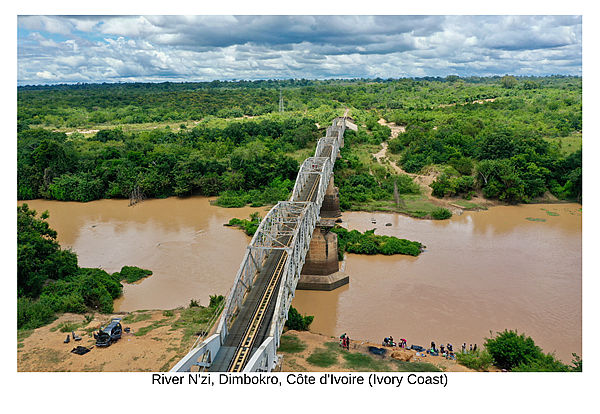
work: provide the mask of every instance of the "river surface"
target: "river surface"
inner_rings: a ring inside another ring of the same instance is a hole
[[[452,343],[456,349],[464,342],[480,346],[489,333],[513,328],[532,337],[540,347],[569,363],[572,351],[581,355],[581,206],[577,204],[536,204],[519,206],[501,206],[478,212],[468,212],[444,221],[419,220],[396,214],[349,212],[343,214],[343,226],[361,231],[376,228],[376,234],[391,235],[421,242],[427,247],[420,257],[347,255],[346,271],[350,276],[350,284],[331,292],[297,291],[293,304],[300,312],[316,316],[310,330],[333,336],[346,332],[351,337],[380,342],[384,336],[407,339],[409,344]],[[194,197],[185,199],[148,200],[129,208],[127,200],[103,200],[85,203],[32,200],[27,203],[39,212],[49,209],[51,226],[58,231],[60,244],[77,252],[82,267],[101,267],[110,272],[118,271],[125,264],[151,269],[155,274],[136,284],[124,284],[124,296],[115,303],[116,310],[166,309],[187,305],[192,298],[206,305],[210,294],[228,294],[249,239],[241,230],[222,226],[233,217],[247,218],[254,210],[266,215],[265,208],[224,209],[210,205],[208,198]]]

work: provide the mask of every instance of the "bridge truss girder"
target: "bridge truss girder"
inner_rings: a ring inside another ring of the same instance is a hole
[[[318,141],[315,156],[305,160],[300,169],[290,201],[282,201],[272,208],[261,222],[246,251],[225,304],[216,333],[191,350],[188,354],[171,369],[172,372],[189,371],[192,366],[208,367],[214,359],[220,347],[225,341],[228,331],[255,279],[256,275],[260,272],[269,253],[275,250],[285,250],[287,254],[274,312],[269,329],[269,335],[246,364],[244,371],[270,371],[276,363],[276,351],[279,346],[280,338],[310,244],[313,232],[320,217],[320,210],[326,190],[333,172],[333,166],[339,150],[343,145],[343,136],[345,129],[345,118],[335,118],[331,126],[327,128],[327,136]],[[310,176],[319,175],[319,184],[315,201],[298,201]],[[332,147],[328,157],[320,157],[327,145]]]

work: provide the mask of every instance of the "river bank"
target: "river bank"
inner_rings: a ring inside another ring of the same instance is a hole
[[[407,338],[411,343],[482,343],[491,330],[517,329],[529,335],[548,352],[555,351],[564,362],[570,361],[571,352],[581,353],[581,204],[538,204],[515,206],[496,206],[484,211],[464,213],[442,221],[418,220],[395,213],[343,212],[343,227],[365,231],[375,228],[377,233],[422,242],[428,249],[418,257],[347,255],[346,271],[350,276],[350,284],[330,292],[297,291],[293,305],[302,313],[315,316],[312,331],[329,336],[339,336],[342,332],[379,343],[381,334]],[[209,295],[228,293],[249,239],[242,231],[222,226],[233,217],[244,218],[256,210],[263,216],[269,208],[226,209],[211,205],[207,197],[147,200],[133,207],[127,207],[127,200],[102,200],[86,203],[28,200],[28,205],[39,212],[50,210],[50,227],[57,230],[60,244],[76,252],[81,266],[103,268],[112,273],[125,265],[134,265],[154,271],[153,275],[136,284],[124,284],[124,295],[114,303],[116,311],[186,307],[192,298],[206,306]]]
[[[186,309],[176,309],[169,311],[157,310],[94,316],[88,323],[82,314],[64,314],[51,324],[26,332],[21,331],[17,346],[17,368],[20,372],[166,372],[188,352],[196,337],[186,332],[190,327],[181,321],[185,318]],[[381,345],[362,340],[353,340],[349,351],[341,350],[335,338],[308,331],[287,331],[282,338],[282,344],[294,341],[296,348],[284,347],[278,352],[282,357],[281,370],[287,372],[301,371],[306,372],[356,372],[373,370],[382,371],[436,371],[459,372],[473,371],[452,360],[430,356],[423,357],[410,350],[388,349],[384,357],[369,354],[368,347]],[[108,323],[113,318],[121,318],[123,326],[129,328],[131,332],[124,332],[122,338],[107,348],[96,348],[92,333]],[[72,326],[77,335],[82,336],[82,341],[64,343],[65,337],[72,332],[61,332],[61,326]],[[323,366],[322,361],[314,363],[314,354],[321,354],[327,349],[333,359]],[[80,356],[70,351],[79,345],[91,349],[88,353]]]

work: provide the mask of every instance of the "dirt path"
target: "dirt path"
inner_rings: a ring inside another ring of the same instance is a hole
[[[429,186],[437,177],[439,174],[435,171],[431,171],[426,175],[410,173],[405,171],[394,162],[388,159],[390,167],[398,174],[403,174],[408,175],[413,178],[413,181],[419,184],[424,194],[433,201],[438,202],[441,200],[431,197],[432,190]],[[404,126],[399,126],[392,122],[387,122],[382,118],[378,120],[378,124],[388,126],[391,130],[391,135],[390,140],[398,138],[399,133],[403,133],[406,131]],[[372,154],[380,164],[383,164],[383,160],[387,157],[388,142],[384,142],[381,144],[382,148],[379,152]]]
[[[426,174],[417,174],[407,172],[387,157],[388,142],[382,142],[380,151],[372,154],[380,164],[388,163],[396,174],[404,174],[410,176],[416,184],[420,186],[422,192],[431,203],[449,209],[455,214],[461,214],[465,208],[455,203],[461,199],[456,197],[440,199],[432,195],[433,190],[430,186],[438,177],[440,173],[435,169],[429,169]],[[404,126],[399,126],[392,122],[387,122],[382,118],[378,120],[378,124],[388,126],[391,130],[391,136],[389,140],[396,139],[400,133],[404,133],[406,131]],[[474,196],[473,203],[487,207],[498,204],[497,203],[484,199],[480,194]]]

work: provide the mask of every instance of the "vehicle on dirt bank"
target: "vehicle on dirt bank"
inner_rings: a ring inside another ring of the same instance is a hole
[[[107,327],[99,329],[98,333],[94,333],[94,337],[96,340],[96,346],[101,347],[108,347],[114,342],[121,338],[122,332],[121,318],[113,318]]]

